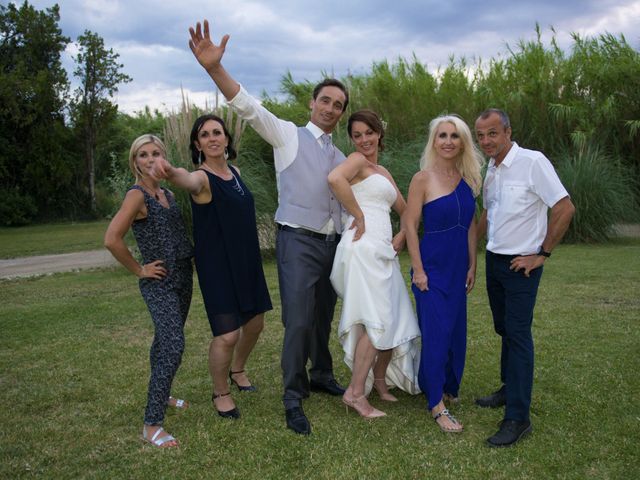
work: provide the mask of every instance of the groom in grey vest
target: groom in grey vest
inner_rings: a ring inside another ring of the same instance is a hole
[[[190,28],[190,46],[198,62],[203,66],[235,111],[252,126],[257,133],[273,147],[279,198],[279,206],[276,213],[277,232],[276,251],[282,309],[282,318],[285,330],[281,362],[283,373],[285,414],[287,427],[300,434],[311,434],[310,424],[302,408],[302,399],[309,397],[309,390],[322,391],[334,395],[342,395],[345,390],[335,381],[329,347],[329,338],[336,300],[336,294],[329,280],[335,252],[341,233],[341,207],[328,186],[327,175],[346,158],[331,142],[331,133],[348,105],[348,94],[343,84],[336,79],[326,79],[315,87],[310,105],[310,122],[303,128],[276,117],[245,91],[224,69],[221,62],[229,36],[225,35],[218,46],[211,41],[208,23],[205,19],[203,29],[199,22],[194,29]],[[310,358],[312,365],[308,376],[306,366]]]

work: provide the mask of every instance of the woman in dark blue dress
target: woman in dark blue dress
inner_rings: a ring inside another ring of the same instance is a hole
[[[213,336],[209,350],[209,368],[214,384],[212,402],[221,417],[237,419],[241,415],[230,395],[230,382],[241,391],[256,391],[245,374],[245,365],[264,325],[264,313],[272,308],[262,266],[257,230],[253,196],[240,177],[239,170],[226,162],[236,157],[230,135],[222,119],[214,115],[203,115],[196,120],[191,131],[190,146],[193,163],[198,167],[193,173],[164,163],[158,175],[191,193],[196,270]]]
[[[466,349],[466,296],[474,286],[476,265],[476,247],[475,196],[480,190],[482,157],[473,142],[469,127],[456,115],[437,117],[431,122],[428,141],[421,159],[421,170],[414,175],[409,190],[407,208],[403,216],[412,266],[412,285],[422,337],[421,359],[418,377],[421,390],[425,393],[431,414],[441,429],[446,432],[461,432],[463,427],[445,406],[444,401],[456,402],[464,368]],[[421,216],[423,220],[424,236],[419,243],[417,231]]]

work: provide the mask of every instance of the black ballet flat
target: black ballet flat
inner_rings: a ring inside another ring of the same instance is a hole
[[[226,393],[216,395],[215,392],[212,396],[212,402],[219,416],[224,418],[228,418],[236,420],[240,418],[240,412],[237,407],[227,411],[221,411],[216,408],[214,400],[217,398],[226,396],[230,395],[230,391]]]
[[[229,377],[231,384],[236,386],[237,387],[239,391],[250,392],[256,392],[258,388],[252,385],[246,386],[242,386],[237,383],[238,382],[233,379],[233,375],[237,374],[244,373],[244,369],[239,371],[229,371]]]

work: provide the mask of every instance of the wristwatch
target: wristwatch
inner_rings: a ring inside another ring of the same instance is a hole
[[[542,246],[541,246],[537,254],[539,256],[543,256],[547,258],[549,258],[551,255],[551,253],[544,250]]]

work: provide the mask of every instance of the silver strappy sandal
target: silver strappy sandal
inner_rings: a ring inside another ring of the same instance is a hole
[[[142,437],[143,441],[147,442],[158,448],[173,448],[174,446],[163,446],[167,443],[173,441],[177,441],[174,437],[166,432],[161,426],[150,439],[147,434],[147,428],[146,424],[143,428],[143,433]],[[164,433],[164,436],[160,436]]]

